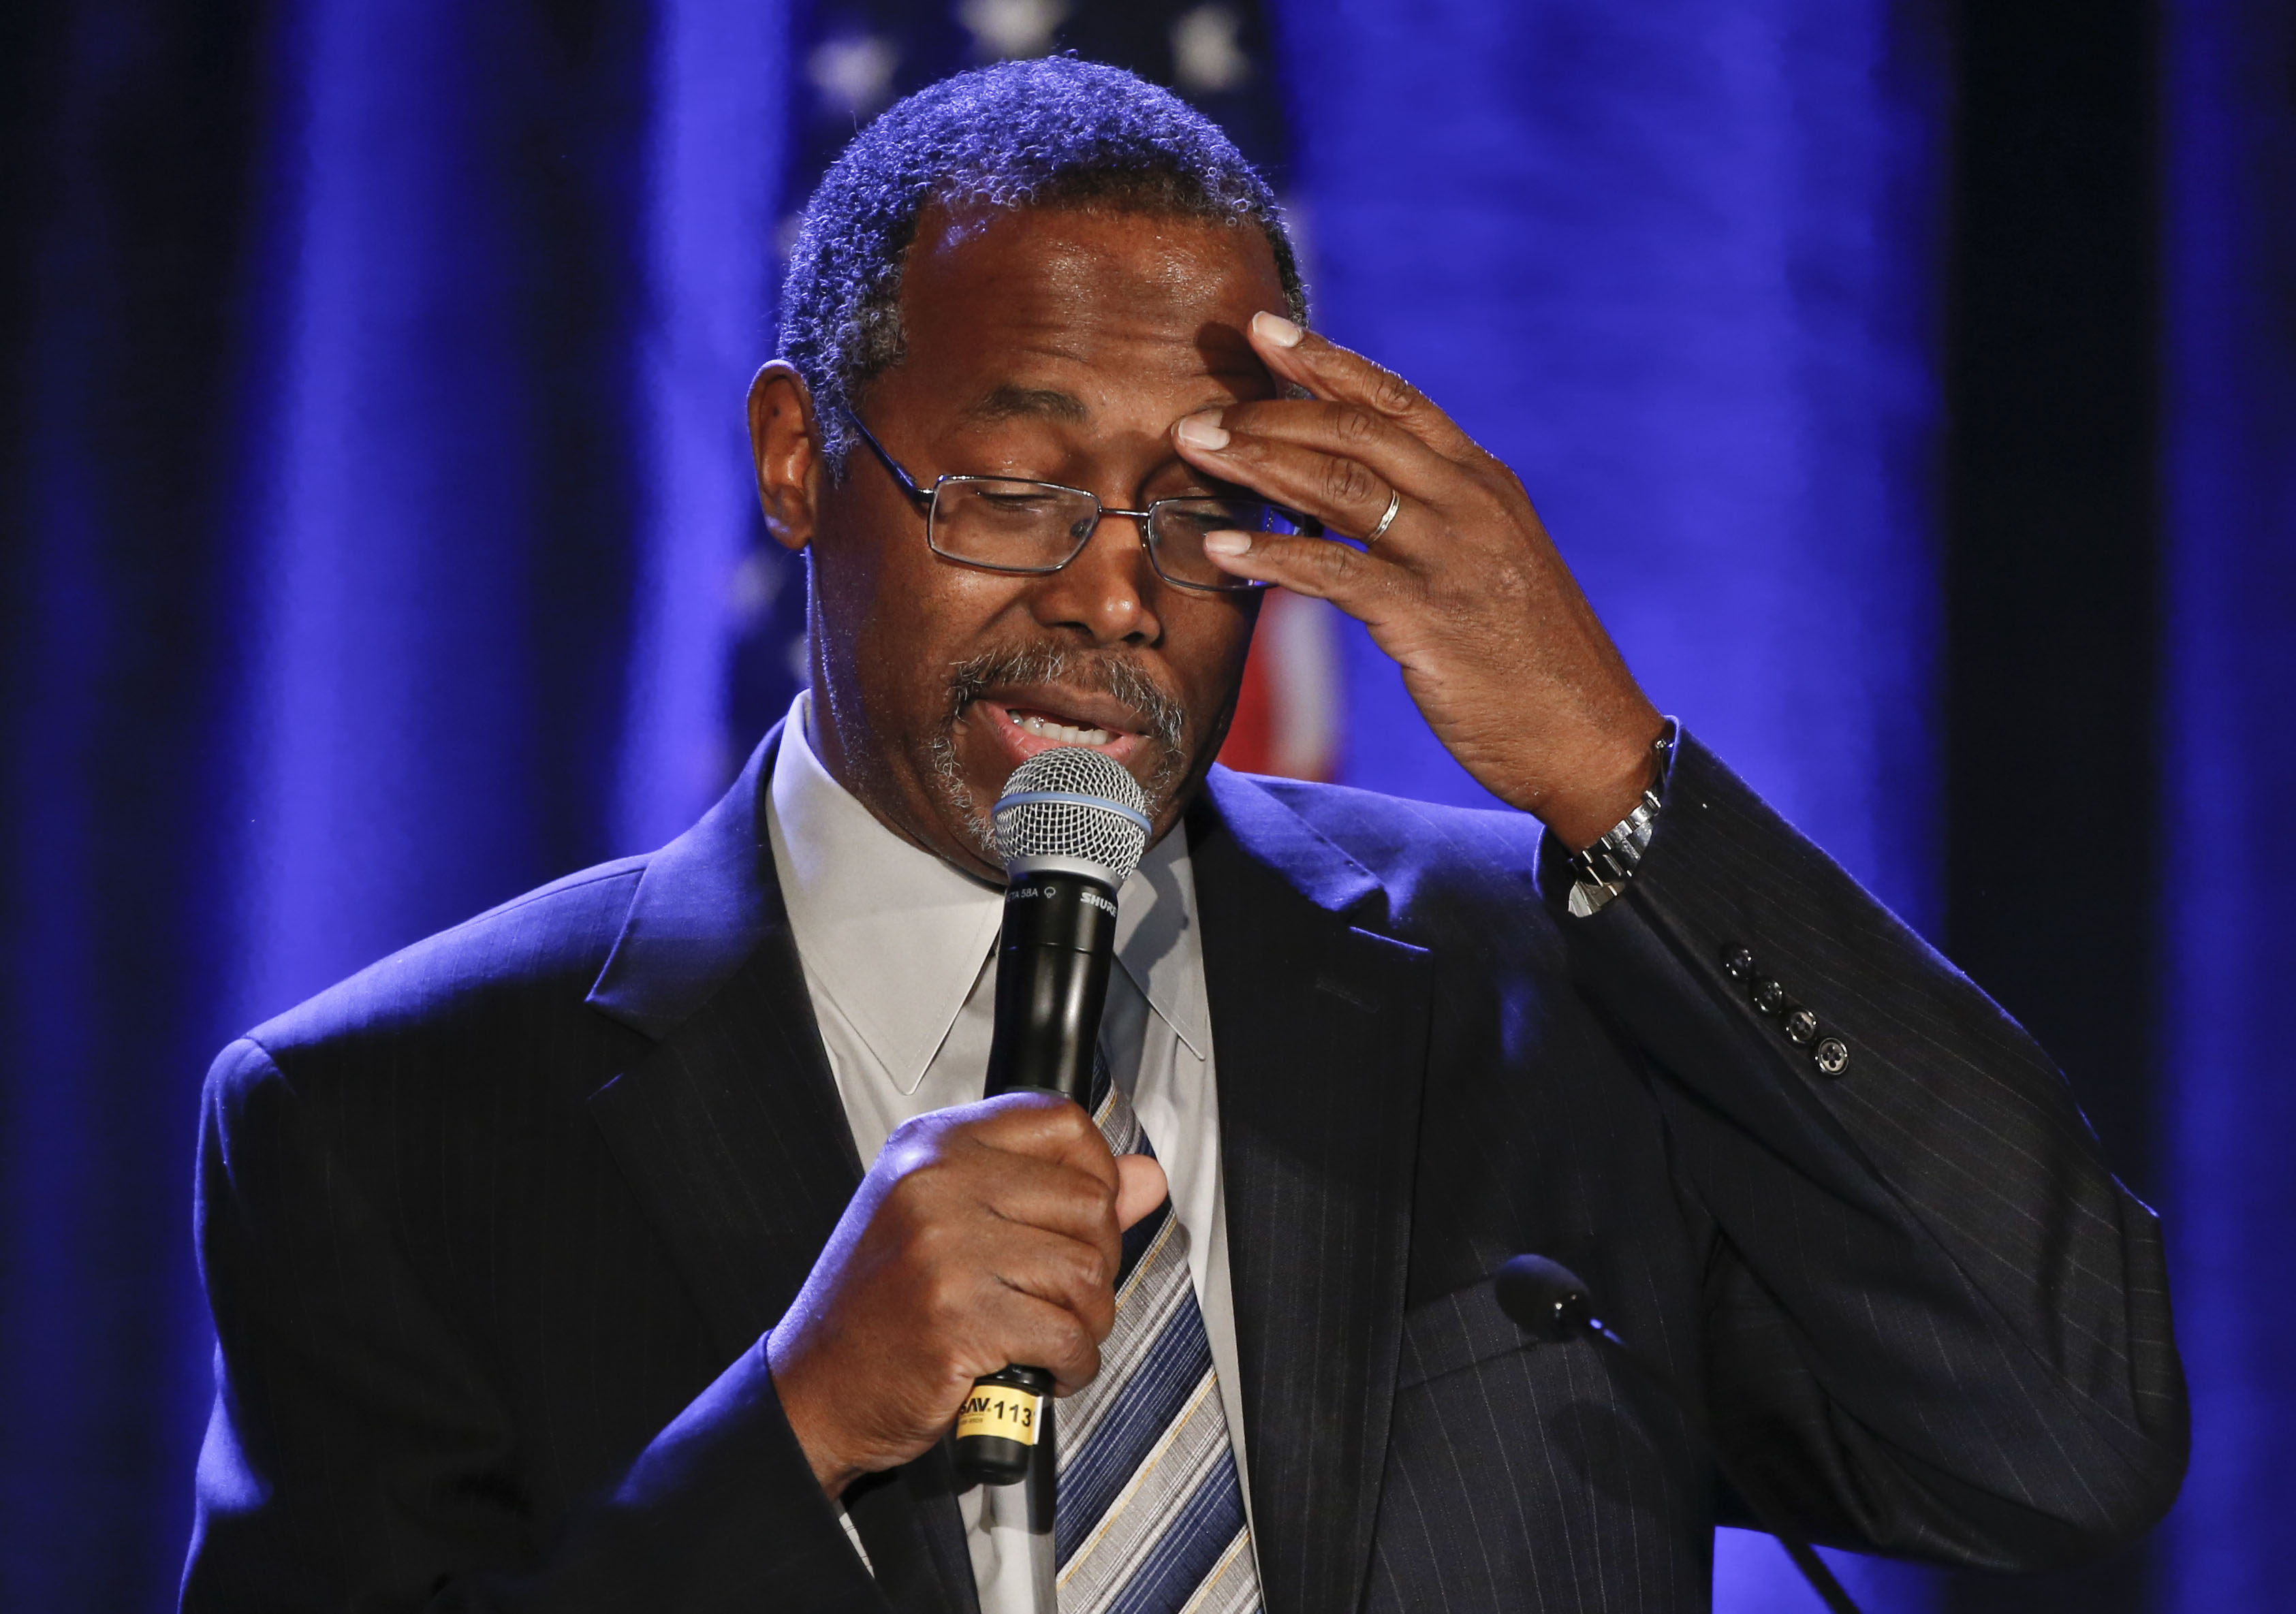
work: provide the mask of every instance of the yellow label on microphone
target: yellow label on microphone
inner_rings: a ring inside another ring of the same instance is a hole
[[[957,1438],[996,1437],[1031,1446],[1037,1443],[1042,1397],[1004,1386],[979,1386],[968,1394],[960,1410],[954,1430]]]

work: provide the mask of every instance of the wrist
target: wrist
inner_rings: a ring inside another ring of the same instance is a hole
[[[1570,852],[1585,853],[1633,813],[1646,793],[1660,787],[1662,769],[1662,749],[1671,731],[1666,718],[1653,711],[1646,726],[1640,725],[1573,772],[1573,784],[1567,795],[1557,791],[1538,815]]]
[[[1677,731],[1669,719],[1650,750],[1651,782],[1624,816],[1590,844],[1567,854],[1566,860],[1574,879],[1566,902],[1569,914],[1579,919],[1592,916],[1619,895],[1637,871],[1652,839],[1661,807]]]
[[[785,1419],[824,1495],[833,1501],[866,1471],[850,1459],[836,1434],[833,1420],[824,1413],[829,1401],[816,1394],[796,1351],[786,1348],[778,1330],[768,1340],[767,1356],[775,1390]]]

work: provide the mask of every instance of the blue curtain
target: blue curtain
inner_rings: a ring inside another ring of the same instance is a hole
[[[2296,757],[2283,732],[2296,702],[2296,13],[2274,0],[2179,0],[2168,9],[2165,65],[2166,282],[2167,756],[2161,806],[2172,842],[2161,874],[2169,920],[2162,952],[2170,981],[2166,1105],[2172,1137],[2169,1211],[2179,1337],[2194,1397],[2194,1441],[2191,1474],[2170,1525],[2162,1606],[2189,1612],[2288,1608],[2292,1598],[2288,1521],[2296,1518],[2296,1290],[2288,1281],[2296,1208],[2296,1084],[2289,1028],[2296,966],[2296,840],[2285,832],[2286,804],[2296,798]]]
[[[650,307],[644,274],[651,20],[639,6],[596,6],[578,18],[432,4],[316,4],[290,15],[276,44],[271,185],[262,220],[263,367],[248,386],[249,470],[233,540],[245,546],[250,578],[234,619],[250,663],[235,751],[245,766],[238,841],[227,853],[244,897],[233,998],[243,1019],[266,1016],[406,941],[609,850],[646,459],[632,448],[646,425],[637,331]]]
[[[193,1099],[202,1050],[228,1031],[233,873],[217,854],[228,834],[239,591],[220,529],[232,480],[238,271],[247,242],[261,90],[256,21],[239,11],[97,2],[71,10],[11,7],[0,19],[0,987],[10,1041],[0,1063],[0,1607],[28,1610],[160,1609],[168,1602],[189,1514],[186,1480],[207,1391],[205,1331],[188,1241]]]
[[[771,348],[772,229],[784,119],[783,21],[775,7],[672,0],[558,12],[326,3],[302,10],[282,53],[277,124],[283,134],[265,295],[278,307],[277,349],[250,412],[258,435],[242,533],[253,553],[245,828],[235,855],[250,893],[237,997],[243,1019],[271,1013],[396,946],[586,861],[660,844],[696,815],[727,778],[723,647],[754,521],[740,403],[750,371]]]

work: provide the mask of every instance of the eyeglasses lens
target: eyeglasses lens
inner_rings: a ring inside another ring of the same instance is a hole
[[[1029,481],[966,478],[946,480],[937,488],[931,515],[931,546],[953,559],[1007,571],[1050,571],[1066,563],[1089,536],[1099,515],[1099,504],[1087,495]]]
[[[1075,557],[1095,528],[1103,509],[1089,495],[1045,483],[991,478],[950,478],[935,487],[929,534],[932,548],[953,560],[1000,570],[1037,573],[1056,570]],[[1207,498],[1160,501],[1152,507],[1148,537],[1158,571],[1170,581],[1198,587],[1226,590],[1258,586],[1223,571],[1204,553],[1202,540],[1210,531],[1233,529],[1283,533],[1300,530],[1294,518],[1279,507],[1257,501]]]
[[[1219,589],[1248,588],[1257,586],[1224,571],[1204,553],[1203,538],[1212,531],[1231,530],[1292,534],[1300,529],[1292,517],[1280,507],[1256,501],[1221,499],[1162,501],[1154,506],[1150,526],[1150,539],[1160,572],[1175,582]]]

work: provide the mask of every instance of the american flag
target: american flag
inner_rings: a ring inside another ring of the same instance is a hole
[[[831,161],[859,127],[898,97],[972,64],[1067,51],[1127,68],[1172,89],[1218,122],[1282,194],[1288,155],[1283,105],[1265,16],[1250,0],[822,0],[795,7],[790,137],[781,248],[794,239],[797,211]],[[1315,779],[1332,778],[1338,759],[1341,711],[1339,643],[1333,613],[1322,603],[1273,589],[1265,602],[1239,705],[1221,759],[1238,769]],[[764,544],[742,571],[729,705],[731,755],[739,756],[783,712],[806,673],[804,592],[800,563]]]

